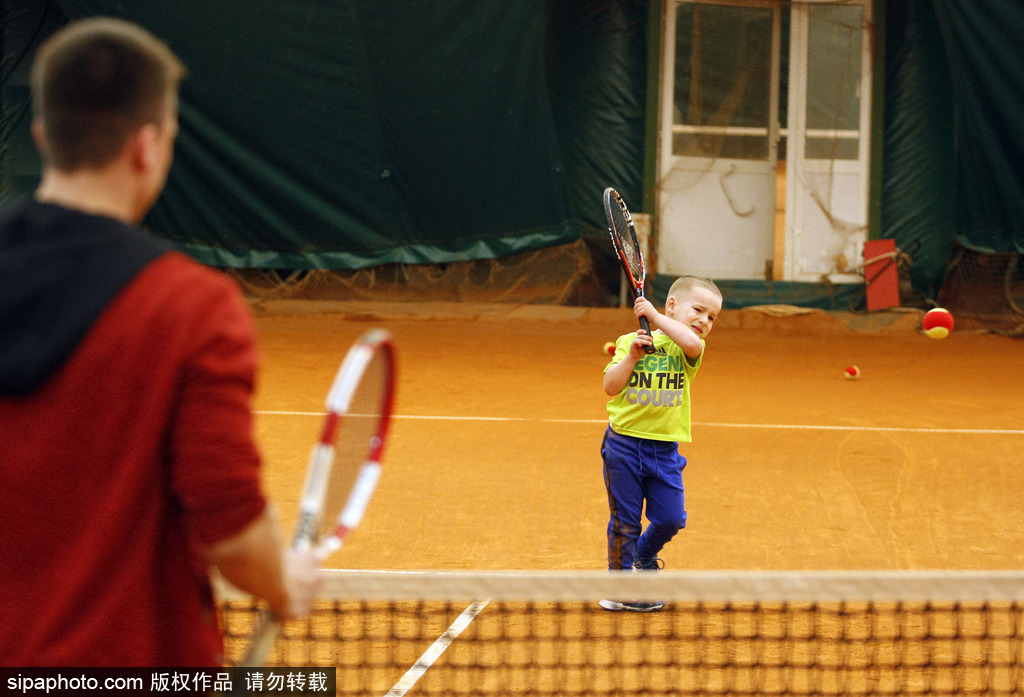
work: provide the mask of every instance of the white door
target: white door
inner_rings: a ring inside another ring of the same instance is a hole
[[[859,260],[860,246],[866,236],[870,75],[868,18],[861,0],[781,3],[764,0],[665,0],[657,205],[657,272],[664,275],[695,274],[721,279],[846,280]],[[779,146],[785,137],[785,159],[780,167]],[[788,90],[782,94],[783,77],[788,77]]]
[[[868,6],[859,4],[817,4],[793,3],[791,18],[787,160],[787,182],[785,248],[785,279],[801,281],[819,281],[824,275],[833,281],[859,281],[863,278],[855,273],[862,256],[867,233],[869,190],[869,140],[871,73]]]
[[[665,19],[662,78],[662,96],[657,264],[659,274],[676,275],[687,273],[722,279],[763,279],[773,254],[777,146],[778,60],[780,41],[780,5],[772,2],[701,2],[669,0]]]

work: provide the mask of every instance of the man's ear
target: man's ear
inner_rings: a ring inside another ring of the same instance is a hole
[[[129,146],[131,150],[131,161],[133,168],[141,172],[147,172],[159,166],[159,129],[156,124],[146,124],[136,131],[131,138]]]
[[[31,134],[34,142],[37,148],[44,158],[48,158],[48,150],[44,123],[40,117],[33,117],[31,124]]]

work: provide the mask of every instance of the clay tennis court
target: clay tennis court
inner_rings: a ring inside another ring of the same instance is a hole
[[[780,307],[725,311],[710,337],[704,365],[694,386],[694,443],[683,446],[689,524],[662,553],[667,569],[1017,569],[1024,544],[1024,467],[1024,401],[1021,397],[1021,343],[1012,339],[963,331],[937,342],[918,332],[919,311],[847,315]],[[602,343],[634,328],[630,310],[521,305],[320,303],[278,301],[255,306],[263,360],[257,399],[259,439],[266,455],[266,484],[290,525],[327,386],[351,341],[372,326],[392,330],[400,355],[396,418],[385,457],[385,473],[365,520],[330,566],[360,569],[495,569],[544,570],[605,568],[606,502],[598,447],[605,427]],[[844,367],[858,364],[862,379],[844,380]]]

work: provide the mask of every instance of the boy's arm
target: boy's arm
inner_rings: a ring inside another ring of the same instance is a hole
[[[618,395],[628,384],[635,367],[637,361],[645,355],[645,347],[653,344],[653,338],[639,329],[637,337],[631,343],[629,352],[623,359],[606,370],[604,376],[604,391],[611,396]]]
[[[663,332],[675,343],[681,348],[686,356],[692,359],[700,357],[704,348],[704,344],[696,333],[688,326],[661,313],[645,297],[638,297],[635,303],[634,312],[637,317],[643,316],[647,317],[650,323]]]

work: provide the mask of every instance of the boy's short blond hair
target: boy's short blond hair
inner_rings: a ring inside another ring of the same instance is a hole
[[[678,297],[684,294],[691,289],[697,287],[706,289],[714,293],[720,298],[724,298],[722,293],[715,283],[710,279],[702,277],[690,275],[684,275],[677,278],[673,283],[669,290],[667,297]]]

